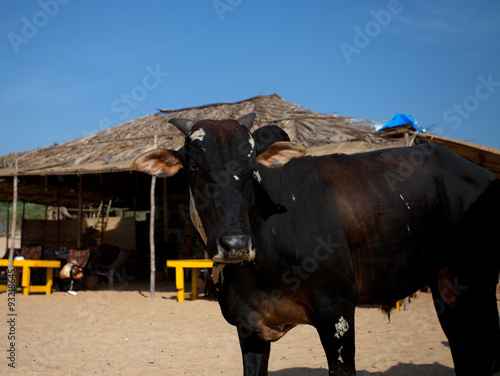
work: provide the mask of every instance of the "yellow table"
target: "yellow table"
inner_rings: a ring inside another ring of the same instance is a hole
[[[16,270],[16,282],[18,281],[19,269],[22,268],[23,275],[22,280],[23,294],[27,295],[31,292],[44,292],[48,295],[50,295],[53,282],[53,268],[59,268],[61,264],[60,261],[50,260],[13,260],[13,266]],[[31,267],[45,268],[47,269],[46,274],[46,285],[38,285],[30,286]],[[0,259],[0,267],[8,267],[8,259]],[[0,285],[0,291],[7,291],[7,285]]]
[[[212,268],[214,263],[210,260],[204,259],[182,259],[180,260],[167,260],[167,267],[174,267],[176,270],[176,287],[178,291],[177,300],[180,302],[184,301],[184,268],[189,268],[193,269],[191,275],[191,300],[195,300],[197,298],[198,278],[198,274],[195,270],[202,268]]]

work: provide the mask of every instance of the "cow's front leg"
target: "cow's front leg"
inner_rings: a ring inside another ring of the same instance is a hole
[[[243,358],[244,376],[268,376],[268,364],[270,349],[270,343],[263,340],[255,333],[244,329],[238,326],[238,335]]]
[[[348,305],[344,305],[343,309],[326,305],[321,307],[319,313],[315,315],[315,326],[319,334],[324,349],[326,354],[328,363],[329,375],[342,376],[356,376],[355,363],[355,346],[354,323],[354,304]]]

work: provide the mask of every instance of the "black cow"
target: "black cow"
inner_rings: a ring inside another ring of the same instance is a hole
[[[180,168],[188,169],[193,221],[206,241],[208,254],[215,263],[223,265],[219,296],[220,307],[226,320],[237,327],[243,357],[244,375],[266,375],[271,342],[277,340],[297,324],[311,324],[317,329],[326,354],[330,375],[355,375],[354,311],[356,305],[377,303],[386,308],[425,285],[431,286],[436,309],[442,326],[449,341],[457,375],[490,375],[500,369],[500,328],[495,291],[500,263],[498,243],[495,239],[500,227],[500,183],[492,173],[441,147],[430,145],[384,150],[354,155],[334,155],[318,157],[302,157],[305,150],[282,134],[262,131],[256,134],[258,146],[249,132],[255,116],[250,114],[238,120],[200,120],[170,119],[172,123],[187,136],[185,146],[179,150],[155,150],[141,155],[132,163],[135,169],[161,177],[173,176]]]

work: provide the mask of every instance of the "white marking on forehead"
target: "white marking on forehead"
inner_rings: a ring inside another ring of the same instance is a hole
[[[260,175],[258,171],[254,171],[253,174],[254,177],[260,184],[262,180]]]
[[[344,362],[341,355],[341,351],[343,350],[343,346],[342,346],[338,349],[338,353],[339,355],[338,359],[341,363],[345,363]]]
[[[253,150],[254,152],[255,145],[255,141],[252,136],[250,136],[249,141],[251,148],[250,153],[246,156],[249,158],[251,157]]]
[[[292,200],[295,201],[296,201],[296,198],[294,194],[292,194]]]
[[[190,137],[191,141],[196,141],[194,140],[203,141],[206,134],[204,130],[200,128],[191,134]]]
[[[233,176],[234,180],[238,181],[239,179],[240,178],[236,175]]]
[[[334,336],[339,339],[340,339],[340,337],[344,336],[347,331],[348,331],[349,327],[348,322],[341,316],[338,322],[338,323],[335,324],[336,332]]]
[[[196,208],[194,198],[191,190],[189,187],[190,201],[190,214],[191,220],[194,226],[195,227],[202,238],[206,245],[207,243],[207,237]]]

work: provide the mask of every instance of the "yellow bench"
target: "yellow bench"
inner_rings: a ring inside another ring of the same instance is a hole
[[[177,300],[180,302],[184,301],[184,268],[189,268],[193,269],[191,275],[191,300],[195,300],[197,297],[198,280],[198,276],[197,269],[204,268],[212,268],[214,263],[210,260],[202,259],[182,259],[180,260],[167,260],[167,267],[175,268],[176,272],[176,287],[178,291]]]
[[[60,268],[60,261],[50,260],[13,260],[13,266],[16,270],[16,284],[18,281],[19,271],[22,267],[22,286],[24,295],[29,295],[30,292],[44,292],[50,296],[53,283],[53,268]],[[46,268],[46,285],[36,285],[30,286],[31,267]],[[8,267],[8,259],[0,259],[0,267]],[[0,285],[0,291],[7,291],[7,285]]]

